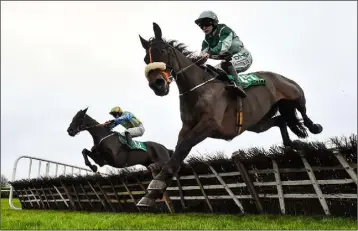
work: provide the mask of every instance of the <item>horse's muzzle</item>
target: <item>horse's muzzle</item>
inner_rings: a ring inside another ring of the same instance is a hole
[[[73,137],[78,133],[77,130],[76,130],[72,128],[68,128],[67,130],[68,136],[69,134],[72,138]]]
[[[165,80],[163,79],[158,79],[151,81],[149,84],[150,88],[153,90],[156,95],[160,96],[164,96],[168,94],[169,92],[169,87]]]

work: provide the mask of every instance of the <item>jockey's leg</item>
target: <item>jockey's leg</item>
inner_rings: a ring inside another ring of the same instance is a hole
[[[238,53],[233,55],[231,60],[230,61],[234,67],[237,73],[240,73],[245,71],[249,69],[253,62],[251,54],[249,53],[242,54]]]
[[[141,136],[143,135],[145,130],[143,124],[140,124],[138,127],[130,128],[125,131],[125,135],[128,143],[131,144],[132,142],[132,138]]]
[[[233,88],[234,88],[236,94],[237,93],[240,97],[245,98],[246,94],[242,87],[240,86],[238,78],[238,73],[246,71],[251,65],[252,63],[252,58],[250,54],[249,53],[243,54],[237,53],[239,54],[234,54],[231,58],[231,59],[223,61],[221,64],[221,68],[229,74],[234,78],[234,80],[230,80],[231,84],[226,87],[229,90]]]

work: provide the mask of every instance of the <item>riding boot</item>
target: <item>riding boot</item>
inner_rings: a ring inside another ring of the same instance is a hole
[[[228,73],[233,76],[233,78],[237,81],[231,81],[232,85],[229,85],[225,87],[227,88],[233,88],[235,89],[235,93],[241,97],[242,98],[246,98],[246,93],[243,89],[238,82],[238,75],[233,65],[231,65],[227,67]]]
[[[128,144],[131,145],[132,143],[132,138],[130,133],[129,132],[125,132],[125,134]]]

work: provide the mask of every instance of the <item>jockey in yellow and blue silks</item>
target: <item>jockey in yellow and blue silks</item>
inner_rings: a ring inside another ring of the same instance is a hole
[[[128,143],[131,144],[132,142],[132,137],[138,137],[143,135],[145,131],[144,127],[141,121],[140,121],[135,117],[133,113],[127,111],[123,111],[120,107],[117,106],[112,108],[109,114],[113,116],[115,119],[105,122],[104,125],[105,125],[111,129],[119,125],[121,125],[126,128],[124,135],[126,138]]]
[[[200,15],[195,21],[195,22],[201,29],[204,32],[205,36],[204,40],[202,42],[201,55],[205,57],[205,58],[220,59],[220,56],[227,56],[228,58],[221,62],[217,67],[223,70],[227,73],[231,75],[237,80],[238,78],[238,73],[246,71],[250,67],[252,63],[252,57],[250,52],[245,48],[243,43],[235,32],[229,27],[225,24],[220,24],[217,15],[212,11],[203,11]],[[238,95],[244,98],[247,96],[245,92],[240,85],[236,85],[233,81],[231,86],[230,84],[229,87],[234,87]]]

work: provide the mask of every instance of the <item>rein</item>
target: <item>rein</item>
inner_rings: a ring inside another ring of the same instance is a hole
[[[85,119],[87,115],[85,113],[85,115],[82,119],[81,125],[78,127],[77,128],[78,133],[82,132],[83,131],[88,130],[88,129],[97,127],[104,126],[104,124],[99,124],[91,126],[89,126],[85,127],[83,124]],[[99,147],[103,140],[104,140],[114,135],[119,134],[118,132],[114,131],[113,130],[110,134],[105,136],[101,138],[97,145]],[[128,167],[128,162],[127,164],[128,157],[128,153],[127,151],[124,161],[124,166],[127,167]]]
[[[80,126],[78,127],[77,128],[77,132],[79,133],[83,131],[87,130],[91,128],[97,127],[104,126],[104,124],[99,124],[91,126],[84,127],[83,123],[86,116],[87,115],[85,115]],[[103,140],[117,133],[115,132],[112,133],[104,137],[99,141],[98,145],[100,145]]]
[[[173,78],[176,82],[177,81],[178,75],[182,73],[194,65],[195,65],[200,61],[204,59],[205,57],[203,56],[194,62],[185,67],[181,68],[176,74],[175,72],[176,77],[175,77],[171,74],[174,72],[174,68],[167,65],[165,65],[171,68],[171,69],[170,73],[163,71],[162,72],[165,76],[168,82],[170,83]],[[214,77],[202,83],[197,85],[186,91],[182,93],[179,93],[179,96],[182,96],[186,94],[195,90],[196,89],[201,87],[214,80],[217,76]],[[180,64],[179,59],[175,51],[174,50],[175,48],[167,43],[166,43],[162,41],[157,41],[159,42],[153,42],[150,44],[159,43],[163,43],[171,49],[168,50],[173,51],[174,51],[174,55],[173,55],[171,51],[171,56],[176,56],[175,57],[180,69]],[[152,63],[151,46],[149,49],[149,53],[150,63]],[[170,63],[170,60],[168,60],[168,63]]]
[[[81,132],[87,130],[91,128],[103,126],[103,124],[97,124],[97,125],[85,127],[82,126],[84,125],[80,125],[77,129],[78,132]]]

